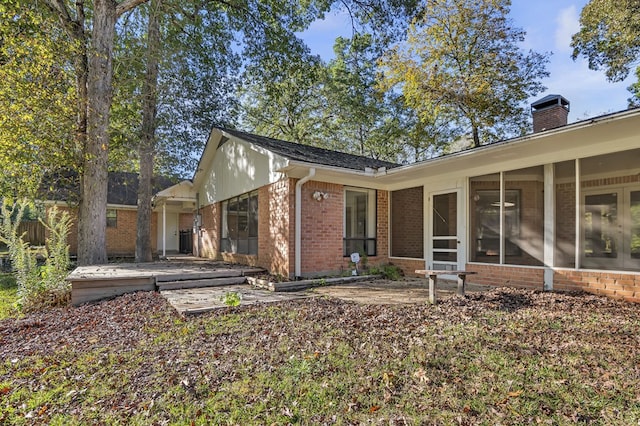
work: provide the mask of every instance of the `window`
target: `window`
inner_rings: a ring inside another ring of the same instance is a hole
[[[258,244],[258,191],[249,192],[225,201],[221,202],[222,218],[221,251],[225,252],[243,254],[257,254]]]
[[[471,219],[471,260],[477,262],[535,266],[541,266],[543,262],[544,218],[544,171],[542,165],[495,174],[475,177],[470,180],[470,189],[472,198]]]
[[[345,195],[343,254],[345,257],[355,252],[369,256],[376,256],[376,191],[363,189],[346,189]]]
[[[106,214],[106,226],[109,227],[117,227],[117,210],[115,209],[107,209]]]

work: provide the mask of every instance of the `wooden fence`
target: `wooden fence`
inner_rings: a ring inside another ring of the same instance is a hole
[[[41,246],[45,245],[45,229],[42,223],[38,221],[23,221],[19,226],[18,230],[18,234],[21,235],[24,233],[24,240],[32,246]]]

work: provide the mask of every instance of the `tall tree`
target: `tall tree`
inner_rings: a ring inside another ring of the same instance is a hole
[[[83,0],[70,1],[64,0],[43,0],[48,8],[57,16],[62,27],[78,47],[75,53],[75,68],[78,97],[78,117],[76,125],[77,144],[82,147],[82,170],[80,182],[80,196],[78,226],[78,264],[82,265],[106,263],[106,217],[110,110],[112,99],[113,55],[116,20],[124,13],[146,2],[148,0],[125,0],[121,2],[114,0],[93,0],[90,11]]]
[[[160,16],[162,4],[162,0],[151,0],[149,7],[148,18],[146,61],[146,71],[144,81],[143,92],[141,138],[138,150],[140,168],[138,190],[136,239],[135,258],[136,262],[148,262],[152,261],[151,239],[152,183],[156,145],[155,141],[156,135],[156,118],[158,98],[158,79],[161,36],[160,35]]]
[[[328,125],[326,115],[326,100],[323,96],[322,88],[326,78],[326,69],[320,58],[310,55],[308,49],[297,40],[293,40],[290,48],[278,54],[272,54],[248,66],[244,76],[244,83],[240,90],[242,102],[243,124],[251,130],[263,135],[309,145],[329,147],[323,137],[323,130]]]
[[[74,168],[79,157],[74,142],[72,127],[74,120],[74,105],[76,94],[74,87],[74,76],[69,63],[64,59],[70,57],[74,47],[58,29],[54,20],[30,1],[11,1],[0,4],[0,112],[0,168],[0,197],[8,195],[34,198],[43,177],[62,168]]]
[[[523,52],[519,45],[524,39],[525,32],[513,26],[508,18],[510,0],[482,0],[471,2],[464,0],[434,0],[426,3],[410,26],[406,43],[395,46],[382,60],[385,71],[385,87],[401,89],[407,104],[418,112],[422,120],[430,123],[444,119],[453,123],[472,135],[475,147],[487,141],[523,133],[528,127],[529,116],[525,103],[526,99],[544,89],[539,80],[549,75],[546,70],[547,56],[536,52]]]
[[[594,70],[604,69],[608,80],[614,82],[623,81],[629,74],[633,67],[637,67],[635,72],[638,76],[638,81],[628,88],[633,97],[629,100],[630,105],[640,103],[640,52],[640,0],[592,0],[582,9],[580,17],[580,31],[572,36],[573,60],[582,55],[588,59],[589,67]]]
[[[380,90],[376,83],[378,74],[377,63],[380,56],[381,46],[377,45],[371,33],[357,33],[350,39],[341,37],[337,38],[334,45],[335,58],[328,63],[329,74],[325,90],[333,125],[333,138],[340,140],[347,151],[375,158],[396,161],[403,149],[401,135],[409,130],[406,126],[407,122],[398,119],[398,114],[403,114],[398,108],[397,95],[391,91]]]

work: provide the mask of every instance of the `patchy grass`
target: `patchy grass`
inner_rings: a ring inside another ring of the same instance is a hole
[[[586,295],[572,295],[501,289],[484,294],[446,300],[435,306],[368,306],[321,298],[275,304],[228,308],[197,317],[179,317],[158,294],[142,293],[79,308],[67,308],[0,322],[0,424],[25,424],[335,424],[588,424],[617,425],[638,424],[640,417],[640,306]]]
[[[18,314],[14,304],[17,302],[17,286],[15,278],[12,274],[4,273],[0,273],[0,320],[14,316]]]

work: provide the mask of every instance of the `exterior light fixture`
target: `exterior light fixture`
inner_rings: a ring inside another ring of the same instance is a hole
[[[319,191],[315,191],[312,196],[316,201],[321,201],[326,199],[330,196],[328,195],[330,194]]]

